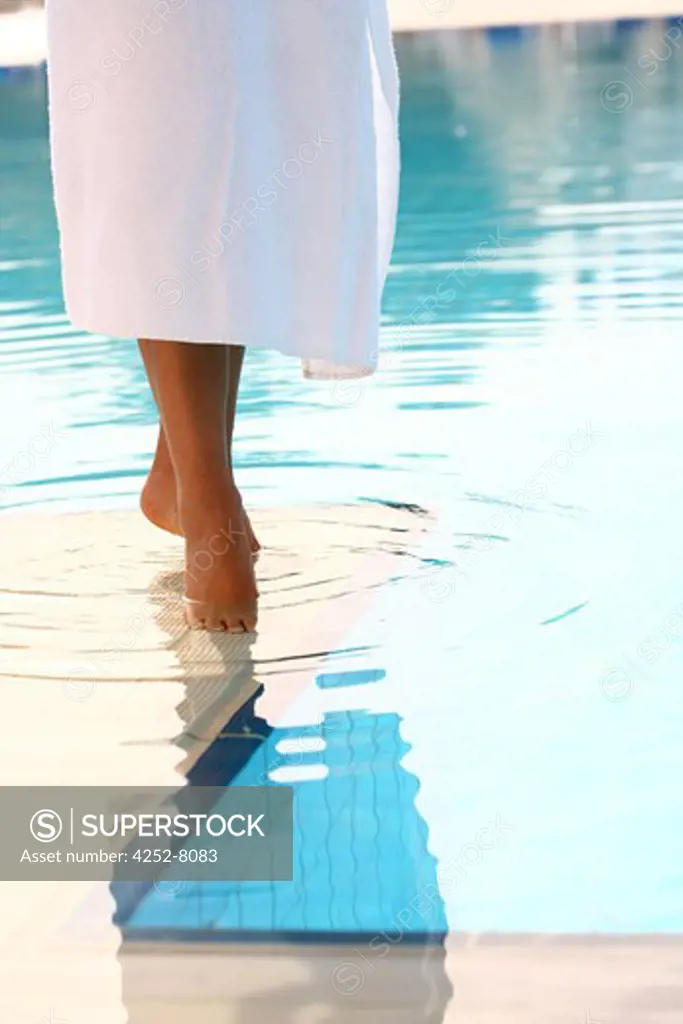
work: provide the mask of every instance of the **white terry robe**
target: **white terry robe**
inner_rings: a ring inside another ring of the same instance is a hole
[[[398,79],[385,0],[48,0],[50,120],[54,186],[61,241],[63,282],[68,315],[79,329],[119,336],[270,347],[303,358],[305,374],[321,378],[365,375],[376,367],[382,290],[393,244],[398,192]]]

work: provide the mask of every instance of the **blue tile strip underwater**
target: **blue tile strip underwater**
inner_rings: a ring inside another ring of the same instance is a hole
[[[192,884],[179,899],[169,899],[160,888],[115,882],[111,888],[117,907],[115,922],[131,940],[188,941],[218,941],[285,942],[338,941],[358,941],[358,936],[383,938],[389,944],[404,940],[420,943],[448,932],[445,911],[437,880],[436,862],[428,850],[427,827],[414,805],[419,781],[401,765],[410,748],[401,737],[399,716],[361,711],[328,713],[320,725],[273,730],[253,713],[258,693],[232,718],[190,773],[189,785],[279,785],[278,772],[321,766],[323,775],[298,782],[295,817],[295,875],[293,883],[265,886],[235,883]],[[279,749],[283,739],[290,745],[314,737],[323,738],[322,749],[284,752]],[[398,851],[388,887],[385,872],[389,850]],[[413,907],[417,894],[422,894],[424,906]],[[362,682],[374,681],[377,673],[369,672]],[[235,743],[236,735],[249,741]]]

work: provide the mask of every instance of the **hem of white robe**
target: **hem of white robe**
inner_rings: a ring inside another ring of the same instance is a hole
[[[301,360],[303,378],[313,380],[338,380],[363,378],[373,375],[377,369],[376,365],[365,365],[359,362],[341,363],[319,357],[305,356],[300,352],[289,350],[281,345],[266,343],[256,343],[236,339],[232,340],[190,337],[174,332],[160,331],[148,332],[141,330],[134,332],[90,326],[84,317],[73,317],[67,313],[70,322],[77,330],[101,336],[128,338],[158,339],[161,333],[164,341],[181,342],[192,344],[205,344],[232,345],[250,349],[275,351],[290,358],[297,358]]]
[[[364,366],[360,364],[347,365],[327,362],[323,360],[302,359],[302,370],[304,378],[315,380],[333,380],[356,379],[372,376],[375,372],[376,367]]]

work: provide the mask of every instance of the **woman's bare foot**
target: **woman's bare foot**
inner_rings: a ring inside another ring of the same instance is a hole
[[[170,461],[165,466],[156,454],[153,463],[142,490],[140,498],[140,506],[143,513],[150,522],[161,529],[178,536],[182,536],[178,515],[177,485],[174,471]]]
[[[140,507],[146,518],[155,526],[177,536],[183,536],[179,520],[176,477],[169,456],[164,454],[162,450],[158,449],[149,474],[143,487],[140,499]],[[252,555],[256,558],[262,548],[254,532],[251,522],[239,496],[246,531]]]
[[[220,487],[210,496],[203,495],[201,501],[189,502],[186,508],[181,504],[178,525],[185,539],[186,555],[185,586],[186,618],[190,628],[214,631],[251,632],[256,628],[258,595],[252,553],[247,532],[239,493],[234,486]]]

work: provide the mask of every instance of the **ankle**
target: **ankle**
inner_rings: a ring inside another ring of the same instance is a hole
[[[242,508],[240,496],[234,483],[229,476],[219,481],[212,481],[209,487],[205,481],[192,484],[185,483],[179,490],[179,518],[186,536],[200,536],[219,531],[239,528],[242,516]]]

